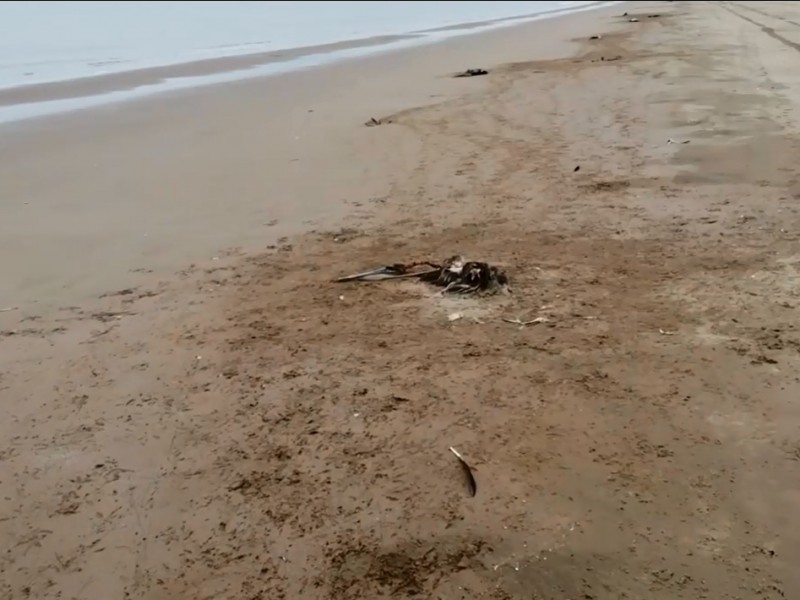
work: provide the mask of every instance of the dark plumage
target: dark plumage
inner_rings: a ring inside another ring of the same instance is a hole
[[[480,291],[488,291],[498,289],[508,285],[507,276],[501,271],[485,262],[465,261],[461,256],[455,256],[446,260],[437,272],[429,273],[421,276],[420,279],[445,288],[445,292],[464,293],[474,293]]]

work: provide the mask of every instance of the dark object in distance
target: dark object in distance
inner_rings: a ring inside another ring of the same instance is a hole
[[[599,35],[593,35],[588,39],[593,40],[600,40],[601,38],[601,36]]]
[[[454,77],[458,78],[463,77],[470,77],[487,75],[488,71],[484,69],[480,68],[472,68],[460,73],[456,74]]]
[[[370,127],[377,126],[385,124],[389,124],[393,122],[392,121],[388,119],[376,119],[372,116],[369,121],[365,122],[365,126]]]
[[[658,18],[662,15],[658,14],[652,14],[647,16],[649,17],[647,18]]]
[[[578,172],[580,169],[580,165],[576,166],[575,167],[573,170],[573,172]]]
[[[474,497],[477,492],[477,486],[476,481],[473,475],[472,470],[468,464],[457,450],[451,446],[450,449],[460,462],[463,471],[468,484],[468,488],[471,496]]]
[[[628,15],[628,12],[624,12],[622,16],[625,17],[629,16]]]

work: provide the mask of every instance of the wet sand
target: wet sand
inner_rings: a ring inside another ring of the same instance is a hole
[[[415,39],[415,35],[379,36],[357,40],[243,55],[221,57],[176,64],[132,70],[64,81],[55,81],[21,86],[0,90],[0,106],[8,106],[25,103],[84,97],[134,89],[163,82],[168,79],[193,78],[226,73],[232,71],[250,70],[267,65],[289,61],[316,54],[326,54],[338,51],[384,45],[399,41]]]
[[[793,517],[798,498],[798,282],[800,73],[796,71],[799,12],[792,4],[652,2],[518,27],[308,72],[184,93],[6,128],[0,142],[0,299],[0,373],[0,397],[6,416],[0,427],[1,596],[12,598],[318,598],[653,599],[794,598],[800,594],[800,530]],[[377,264],[447,257],[456,251],[500,265],[511,277],[513,294],[464,299],[445,298],[417,281],[333,285],[330,278]],[[479,492],[470,497],[449,446],[455,446],[474,467]],[[451,73],[474,65],[491,68],[487,77],[452,80]],[[376,128],[362,125],[370,116],[392,121]],[[547,322],[522,327],[503,320],[515,318]]]
[[[232,247],[254,252],[284,236],[331,224],[352,211],[352,204],[385,194],[405,160],[414,161],[414,140],[398,148],[378,148],[388,160],[365,160],[374,155],[374,135],[360,126],[368,119],[427,104],[436,104],[485,87],[487,82],[450,79],[450,74],[477,65],[500,64],[529,55],[546,58],[570,53],[575,47],[570,40],[593,28],[601,16],[586,12],[559,19],[491,32],[379,56],[372,56],[311,70],[183,92],[168,93],[132,103],[113,104],[86,111],[3,125],[0,140],[0,265],[0,297],[12,304],[79,302],[105,288],[129,285],[130,269],[151,269],[165,277],[192,262],[208,259]],[[616,14],[611,8],[598,14]],[[56,248],[61,259],[52,259]]]

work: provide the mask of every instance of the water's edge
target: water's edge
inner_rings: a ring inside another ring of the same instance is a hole
[[[387,52],[424,44],[434,43],[458,36],[591,10],[620,3],[615,1],[600,1],[538,13],[456,25],[398,35],[379,36],[292,49],[221,57],[74,79],[40,83],[0,89],[0,124],[99,106],[110,103],[136,99],[160,93],[272,75],[290,71],[310,68],[378,52]]]

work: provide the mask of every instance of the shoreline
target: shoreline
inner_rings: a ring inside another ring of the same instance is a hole
[[[275,75],[284,72],[325,66],[333,63],[374,54],[401,51],[412,47],[443,43],[450,39],[467,35],[477,35],[497,29],[519,26],[545,20],[564,18],[587,11],[599,10],[621,3],[603,0],[586,5],[561,8],[543,12],[447,26],[410,32],[406,34],[368,37],[325,44],[203,59],[70,79],[13,86],[0,89],[0,124],[95,107],[164,93]]]
[[[371,156],[374,136],[362,123],[373,117],[384,117],[416,106],[442,102],[485,87],[484,78],[452,79],[452,73],[479,64],[491,67],[533,56],[543,60],[568,55],[577,47],[574,40],[583,38],[599,26],[617,22],[618,5],[443,40],[437,44],[410,47],[401,51],[371,54],[321,67],[191,89],[4,124],[0,147],[0,268],[6,275],[0,286],[6,304],[72,302],[111,287],[124,287],[130,269],[147,268],[165,274],[234,246],[249,252],[284,237],[335,222],[353,209],[349,204],[385,194],[393,174],[382,168],[358,168],[364,156]],[[97,265],[90,273],[80,267],[88,260]],[[53,261],[52,248],[59,247],[60,259]],[[21,250],[26,254],[22,261],[15,258]]]

